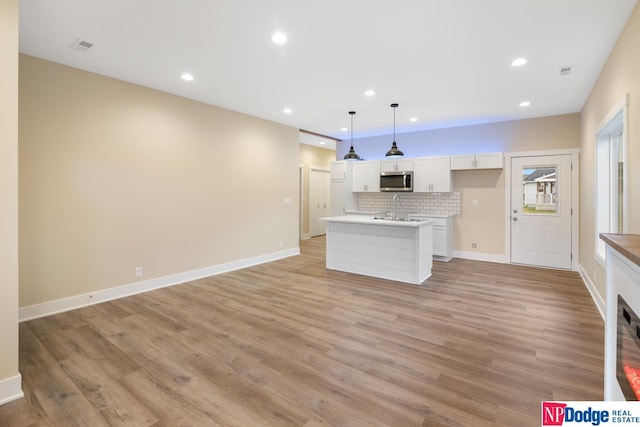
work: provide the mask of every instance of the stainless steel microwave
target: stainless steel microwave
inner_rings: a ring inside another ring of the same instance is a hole
[[[413,180],[412,178],[413,172],[409,171],[399,171],[397,172],[381,172],[380,177],[380,191],[385,192],[413,192]]]

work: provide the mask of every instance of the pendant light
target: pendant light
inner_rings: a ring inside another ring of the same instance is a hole
[[[344,156],[344,160],[360,160],[360,156],[354,151],[353,142],[353,116],[357,113],[354,111],[350,111],[349,114],[351,117],[351,144],[349,152]]]
[[[394,110],[394,115],[393,136],[393,141],[391,149],[387,151],[386,156],[389,157],[399,157],[405,155],[402,151],[398,149],[395,139],[395,110],[398,106],[397,102],[392,104],[390,105]]]

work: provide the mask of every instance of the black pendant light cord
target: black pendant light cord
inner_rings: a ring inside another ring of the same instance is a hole
[[[393,104],[391,104],[391,108],[392,107],[394,112],[393,131],[393,142],[397,141],[396,140],[396,109],[398,106],[397,102]]]
[[[390,105],[394,110],[393,131],[393,140],[391,149],[386,153],[387,158],[388,157],[403,156],[404,154],[402,151],[397,148],[396,140],[396,109],[398,106],[397,102]]]
[[[349,112],[351,119],[351,124],[350,128],[351,138],[351,149],[353,149],[353,116],[355,115],[355,111],[351,111]]]
[[[355,152],[353,145],[353,116],[357,113],[354,111],[349,111],[349,113],[351,117],[351,144],[349,152],[344,156],[344,160],[360,160],[360,156]]]

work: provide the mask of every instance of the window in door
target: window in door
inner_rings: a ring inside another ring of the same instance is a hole
[[[556,215],[558,210],[557,175],[557,165],[540,165],[536,166],[522,166],[522,173],[523,197],[521,214],[548,215]]]

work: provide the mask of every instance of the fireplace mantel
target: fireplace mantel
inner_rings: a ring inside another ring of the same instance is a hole
[[[618,322],[619,313],[618,302],[618,295],[622,296],[629,306],[636,314],[640,312],[640,235],[618,234],[600,234],[600,238],[607,244],[606,257],[607,285],[607,296],[605,322],[605,381],[604,390],[605,400],[626,400],[616,377]]]
[[[600,238],[608,245],[635,264],[640,267],[640,235],[632,234],[609,234],[601,233]]]

